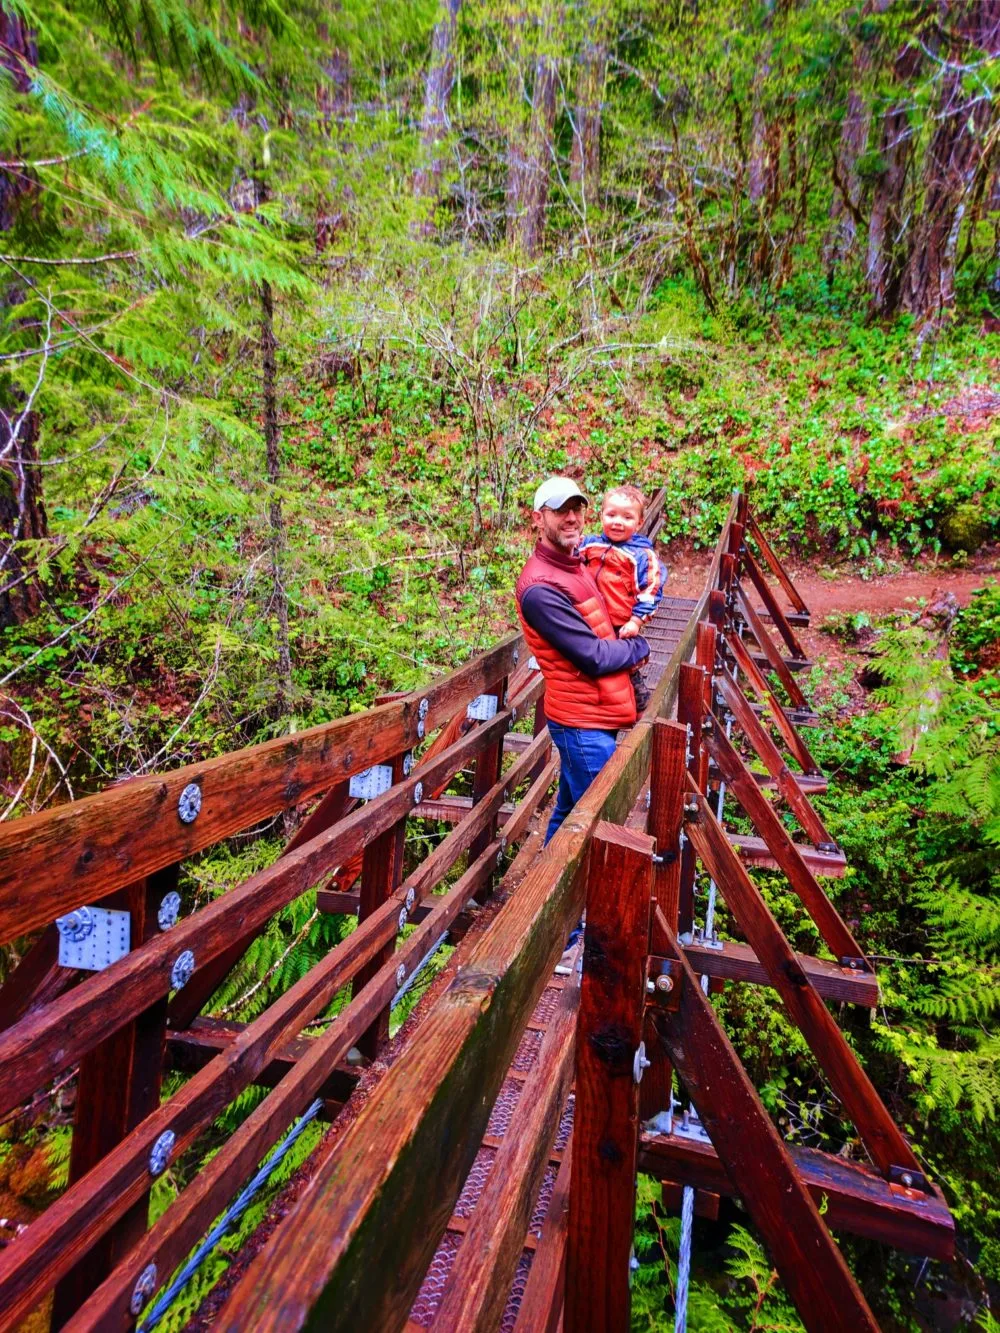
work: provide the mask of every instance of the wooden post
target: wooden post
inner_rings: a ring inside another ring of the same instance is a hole
[[[165,996],[89,1052],[80,1062],[68,1183],[75,1183],[103,1159],[137,1124],[158,1107],[165,1048],[167,1005]],[[147,1230],[149,1192],[144,1193],[56,1286],[51,1321],[53,1330],[61,1328]],[[178,867],[172,865],[102,900],[107,909],[130,911],[130,940],[132,949],[159,934],[158,911],[163,897],[177,887]]]
[[[655,1014],[657,1025],[714,1146],[766,1242],[771,1255],[807,1328],[815,1333],[844,1329],[877,1331],[878,1326],[780,1138],[760,1102],[695,975],[674,937],[669,944],[676,963],[674,1007]]]
[[[359,898],[359,924],[385,903],[402,882],[403,861],[406,821],[405,817],[364,847]],[[389,1007],[385,1007],[356,1043],[362,1054],[373,1060],[388,1040]],[[394,949],[394,942],[389,942],[357,974],[352,985],[352,996],[356,997],[367,983],[391,957]],[[392,781],[395,785],[405,776],[403,770],[404,754],[399,754],[392,760]]]
[[[503,755],[503,736],[480,752],[476,760],[472,794],[473,805],[477,804],[495,785],[501,776]],[[496,836],[496,818],[477,835],[469,850],[469,862],[474,861]],[[498,711],[505,707],[509,679],[505,675],[487,692],[496,695]],[[492,892],[492,880],[487,887]]]
[[[655,839],[657,852],[662,859],[655,866],[653,880],[653,896],[673,930],[677,930],[681,875],[680,835],[685,785],[687,731],[682,724],[659,719],[654,724],[652,741],[648,832]],[[644,1035],[651,1066],[645,1073],[640,1090],[641,1116],[644,1121],[671,1107],[672,1066],[663,1053],[662,1045],[650,1030]]]
[[[652,839],[642,833],[601,822],[594,833],[588,869],[587,922],[577,1041],[576,1085],[564,1317],[564,1333],[626,1333],[630,1313],[629,1268],[632,1240],[639,1115],[639,1086],[634,1077],[642,1033],[652,882]]]
[[[699,665],[683,664],[679,671],[678,701],[677,708],[678,721],[688,728],[688,770],[693,780],[702,790],[703,767],[701,727],[705,711],[705,684],[707,672]],[[686,839],[682,849],[679,894],[678,930],[680,935],[687,935],[693,930],[693,900],[696,860],[693,848]]]

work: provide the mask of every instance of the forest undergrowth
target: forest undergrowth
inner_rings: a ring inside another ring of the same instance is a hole
[[[743,488],[784,555],[825,577],[977,568],[1000,537],[1000,8],[994,0],[785,3],[604,3],[484,5],[475,0],[218,5],[208,0],[0,0],[0,332],[0,823],[40,812],[132,776],[161,771],[337,718],[461,663],[512,627],[514,579],[530,546],[529,497],[544,474],[568,472],[594,497],[622,480],[667,490],[662,539],[669,563],[713,547],[734,488]],[[845,1238],[843,1247],[886,1329],[948,1328],[986,1316],[1000,1284],[997,1077],[1000,595],[988,581],[954,623],[947,655],[921,618],[850,609],[815,637],[815,655],[837,665],[814,748],[837,781],[820,804],[853,869],[831,892],[881,970],[883,1005],[849,1037],[955,1208],[962,1258],[950,1272]],[[775,1121],[796,1141],[848,1152],[857,1147],[797,1037],[765,994],[739,987],[717,1003]],[[728,1204],[720,1224],[698,1223],[691,1329],[799,1327],[744,1216]],[[70,1073],[0,1128],[0,1216],[25,1223],[65,1187],[75,1087]],[[349,927],[317,910],[312,892],[278,914],[213,1000],[213,1013],[245,1021],[289,988]],[[640,1196],[635,1327],[669,1327],[677,1228],[644,1182]],[[184,863],[185,912],[272,862],[289,830],[271,822]],[[155,1218],[263,1095],[251,1089],[153,1187]],[[799,948],[819,947],[777,882],[762,875],[772,908]],[[226,1265],[220,1255],[163,1326],[178,1329]],[[222,1249],[236,1250],[267,1211],[265,1193]],[[280,1170],[292,1175],[320,1137],[312,1125]],[[1,983],[32,941],[0,945]]]

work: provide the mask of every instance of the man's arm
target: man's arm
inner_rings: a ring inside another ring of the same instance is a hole
[[[631,668],[648,656],[649,648],[645,639],[639,636],[624,640],[600,638],[562,592],[548,585],[536,584],[526,590],[521,599],[521,610],[525,621],[584,674],[592,678]]]

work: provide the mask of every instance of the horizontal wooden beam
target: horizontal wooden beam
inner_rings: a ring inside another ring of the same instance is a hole
[[[868,1008],[875,1008],[879,1001],[879,986],[874,973],[841,966],[837,963],[797,952],[796,963],[807,976],[818,993],[826,1000],[856,1004]],[[711,978],[738,981],[767,986],[771,984],[765,969],[750,946],[744,943],[724,941],[719,949],[697,941],[684,947],[684,952],[694,971]]]
[[[272,914],[316,884],[319,879],[413,809],[416,782],[432,783],[436,775],[452,771],[507,730],[510,712],[504,711],[448,748],[430,764],[350,814],[345,819],[132,952],[111,967],[90,977],[38,1013],[29,1015],[0,1036],[0,1114],[14,1106],[173,988],[171,976],[174,963],[184,950],[192,951],[198,967],[221,953],[237,938],[265,924]],[[424,866],[436,864],[434,853]]]
[[[792,773],[792,778],[803,793],[808,795],[823,794],[828,790],[828,780],[824,777]],[[774,788],[777,784],[776,778],[772,774],[753,771],[752,775],[758,786],[765,788]],[[710,779],[714,782],[719,779],[719,769],[712,761],[709,768]]]
[[[903,1251],[947,1262],[954,1257],[955,1224],[939,1191],[930,1194],[889,1183],[871,1166],[812,1149],[785,1145],[796,1170],[817,1203],[827,1200],[826,1223],[832,1228],[873,1239]],[[676,1133],[669,1135],[643,1135],[640,1140],[639,1169],[654,1176],[727,1196],[739,1194],[739,1182],[731,1181],[712,1144]]]
[[[216,1019],[199,1017],[185,1030],[167,1032],[166,1058],[170,1068],[190,1074],[196,1073],[217,1056],[226,1053],[246,1029],[245,1024]],[[289,1039],[253,1080],[257,1086],[273,1087],[308,1053],[315,1038],[297,1036]],[[333,1070],[317,1094],[326,1102],[345,1103],[359,1080],[359,1069],[343,1063]]]
[[[843,852],[822,852],[807,844],[796,844],[796,850],[813,875],[835,878],[843,877],[846,872],[847,862]],[[764,839],[749,835],[729,834],[729,840],[744,863],[762,868],[781,869],[779,862]]]
[[[161,774],[126,780],[95,796],[0,825],[0,944],[48,924],[57,916],[93,901],[330,788],[335,782],[416,745],[420,734],[428,734],[511,669],[524,644],[520,634],[512,634],[492,649],[425,688],[377,708],[240,751]],[[191,822],[185,823],[178,812],[181,795],[190,785],[198,788],[200,808]]]
[[[432,799],[426,799],[416,806],[412,817],[447,823],[455,823],[466,816],[473,805],[472,796],[460,796],[447,795]],[[510,802],[503,804],[497,814],[498,822],[502,825],[510,815],[514,807]]]
[[[789,671],[795,672],[810,671],[815,664],[812,660],[783,657],[782,661]],[[757,666],[763,670],[767,671],[772,669],[772,663],[766,654],[751,650],[751,657]]]
[[[331,890],[319,890],[317,894],[317,909],[324,913],[358,916],[360,896],[357,892],[346,892]],[[451,925],[448,933],[450,942],[454,943],[463,937],[475,919],[471,910],[460,914]],[[433,897],[415,907],[409,918],[411,924],[419,924],[434,911],[436,899]]]
[[[147,1165],[152,1144],[167,1127],[176,1135],[175,1152],[180,1153],[289,1041],[386,942],[395,938],[399,910],[411,888],[419,900],[469,844],[490,808],[502,800],[503,787],[500,783],[461,827],[455,830],[383,905],[245,1029],[220,1056],[196,1074],[81,1181],[60,1197],[32,1226],[37,1243],[0,1251],[0,1309],[13,1317],[30,1306],[75,1255],[83,1254],[148,1179]],[[122,1327],[136,1277],[150,1259],[163,1271],[171,1271],[232,1196],[231,1179],[245,1179],[280,1134],[302,1110],[399,985],[396,969],[401,961],[409,973],[490,874],[497,860],[495,850],[482,856],[437,903],[437,917],[415,928],[380,972],[318,1038],[314,1039],[268,1098],[256,1110],[78,1314],[70,1329],[92,1328],[87,1311],[101,1310],[98,1326]],[[555,765],[549,764],[518,808],[515,837],[522,836],[534,811],[551,784]],[[516,762],[528,770],[536,759],[529,750]],[[118,1316],[102,1325],[112,1307]],[[549,739],[544,734],[538,738],[541,749]]]

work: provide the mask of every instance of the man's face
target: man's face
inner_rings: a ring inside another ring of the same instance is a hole
[[[534,525],[543,544],[560,551],[571,554],[577,545],[583,533],[585,503],[580,497],[573,497],[557,510],[546,507],[539,511],[534,511],[532,516]]]

